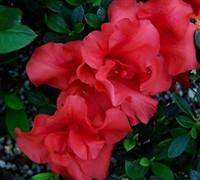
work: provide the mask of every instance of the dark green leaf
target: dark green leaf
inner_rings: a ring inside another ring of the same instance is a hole
[[[66,0],[66,2],[73,6],[78,6],[83,4],[83,0]]]
[[[187,152],[192,153],[196,151],[197,145],[195,139],[191,138],[190,139],[190,140],[185,150],[185,152]]]
[[[74,8],[73,12],[72,10],[71,21],[72,25],[74,25],[78,23],[81,23],[84,17],[84,10],[82,6],[77,6],[79,7]]]
[[[23,108],[23,105],[19,97],[15,95],[9,94],[4,96],[4,101],[6,105],[10,108],[14,110],[18,110]]]
[[[6,53],[20,49],[26,46],[30,43],[35,39],[37,35],[27,26],[20,24],[18,24],[12,27],[12,28],[5,31],[0,32],[0,54]]]
[[[164,180],[173,180],[174,178],[174,177],[173,173],[171,169],[165,165],[161,163],[156,162],[152,162],[151,164],[152,170],[154,174],[155,175],[161,179]]]
[[[200,104],[200,85],[197,90],[196,96],[197,96],[198,103]]]
[[[104,22],[106,19],[106,14],[107,16],[106,11],[103,7],[100,7],[97,11],[96,15],[97,15],[101,22]]]
[[[60,12],[61,10],[61,5],[59,1],[57,0],[44,0],[44,3],[47,8],[55,12]]]
[[[200,180],[200,172],[193,170],[191,170],[190,175],[190,180]]]
[[[24,110],[23,109],[19,110],[15,110],[7,109],[6,114],[6,124],[8,131],[13,138],[16,138],[15,129],[16,128],[18,127],[19,128],[24,132],[28,132],[29,130],[29,124],[28,119]]]
[[[85,19],[89,26],[90,26],[97,29],[100,28],[101,24],[102,23],[97,15],[91,13],[87,13],[86,15],[85,13]]]
[[[96,2],[96,0],[85,0],[85,3],[92,3]]]
[[[93,2],[93,6],[100,6],[101,2],[101,0],[96,0]]]
[[[151,163],[152,162],[148,161],[150,160],[145,157],[143,157],[140,161],[140,165],[145,167],[149,167]]]
[[[187,102],[179,95],[174,93],[173,96],[174,101],[176,102],[180,109],[188,115],[194,118],[195,118],[195,113],[191,108]]]
[[[177,122],[183,127],[186,128],[191,128],[194,124],[194,123],[192,119],[188,117],[183,115],[180,115],[176,117]]]
[[[141,166],[140,164],[140,160],[138,159],[139,160],[131,161],[126,161],[125,164],[125,169],[127,176],[133,180],[139,180],[143,179],[143,178],[148,171],[148,167]]]
[[[0,31],[4,31],[9,29],[18,23],[21,22],[22,14],[22,12],[18,9],[12,8],[8,8],[2,11],[0,11]]]
[[[126,150],[127,151],[129,151],[135,147],[136,143],[137,142],[133,139],[125,139],[123,143],[124,147]]]
[[[196,139],[197,137],[197,131],[196,126],[193,126],[191,130],[190,134],[193,139]]]
[[[188,135],[179,137],[172,141],[172,142],[169,147],[168,152],[168,156],[169,158],[173,158],[177,157],[182,154],[185,150],[190,140],[190,136],[186,136]]]
[[[59,179],[58,175],[55,174],[51,172],[45,172],[47,173],[42,173],[35,175],[31,177],[31,180],[59,180]]]
[[[51,100],[46,96],[42,93],[38,91],[31,91],[27,93],[27,96],[30,102],[36,106],[39,107],[44,107],[51,106],[49,107],[53,106],[53,104]]]
[[[200,29],[198,29],[195,31],[194,38],[195,44],[198,49],[200,49]]]
[[[43,40],[45,43],[52,42],[59,43],[62,42],[60,43],[65,43],[66,42],[66,38],[65,35],[62,35],[51,32],[48,32],[44,35]]]
[[[159,121],[160,120],[164,119],[164,118],[166,115],[166,111],[167,111],[166,107],[166,103],[163,101],[159,101],[156,113],[156,115]]]
[[[84,29],[85,25],[86,24],[80,23],[79,23],[75,25],[74,28],[74,33],[77,34],[81,33]]]
[[[175,128],[171,130],[171,134],[173,138],[176,138],[181,136],[186,135],[190,132],[189,131],[183,128]]]
[[[45,17],[45,21],[48,27],[52,30],[58,33],[60,33],[65,34],[70,32],[68,25],[65,21],[63,17],[56,15],[58,14],[52,13],[50,13],[50,12],[46,14]]]
[[[155,156],[156,160],[162,160],[167,158],[168,156],[168,149],[170,145],[173,140],[171,139],[167,139],[165,140],[160,142],[157,146],[157,150],[156,157]]]

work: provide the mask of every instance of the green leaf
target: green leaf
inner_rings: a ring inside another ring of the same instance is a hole
[[[101,23],[102,23],[97,15],[91,13],[87,13],[86,15],[85,13],[85,19],[89,26],[93,27],[94,28],[99,29],[101,25]]]
[[[160,120],[164,119],[164,118],[166,115],[166,111],[167,111],[166,107],[166,103],[163,101],[159,101],[156,113],[156,115],[159,121]]]
[[[197,130],[196,126],[193,126],[191,130],[190,134],[193,139],[196,139],[197,137]]]
[[[190,180],[200,180],[200,172],[193,170],[191,170],[190,173]]]
[[[198,29],[195,31],[194,38],[195,44],[198,49],[200,49],[200,29]]]
[[[85,3],[93,3],[97,0],[85,0]]]
[[[72,25],[74,25],[78,23],[81,23],[84,17],[84,10],[82,6],[79,6],[75,8],[74,9],[72,12],[71,17],[71,21]]]
[[[99,7],[101,8],[98,8],[96,15],[97,15],[101,22],[104,22],[106,19],[106,14],[107,16],[106,11],[103,7]]]
[[[61,10],[61,5],[59,1],[57,0],[44,0],[44,2],[43,2],[47,8],[55,12],[60,12]]]
[[[169,158],[173,158],[177,157],[182,154],[185,150],[190,140],[190,136],[186,135],[187,136],[183,136],[179,137],[172,141],[172,142],[169,147],[168,152],[168,156]]]
[[[136,143],[137,142],[133,139],[125,139],[123,143],[124,147],[126,150],[127,151],[129,151],[135,147]]]
[[[186,128],[191,128],[194,124],[194,123],[192,119],[188,117],[183,115],[180,115],[176,117],[177,122],[183,127]]]
[[[45,34],[43,38],[43,41],[46,43],[50,42],[61,43],[65,43],[66,41],[66,36],[62,34],[62,35],[54,33],[55,32],[49,32],[45,33]]]
[[[7,8],[1,11],[0,12],[0,31],[4,31],[9,29],[18,23],[21,22],[22,14],[22,13],[19,9],[11,8]]]
[[[150,160],[145,157],[143,157],[140,161],[140,165],[145,167],[149,167],[151,163],[152,162],[148,161]]]
[[[140,160],[138,159],[139,160],[131,161],[126,161],[125,164],[125,169],[127,176],[133,180],[139,180],[143,179],[143,178],[148,171],[148,167],[141,166],[140,164]]]
[[[59,179],[58,175],[51,172],[45,172],[47,173],[42,173],[35,175],[31,177],[31,180],[59,180]]]
[[[199,105],[200,103],[200,85],[197,89],[197,93],[196,94]]]
[[[101,0],[96,0],[93,2],[93,6],[100,6],[101,2]]]
[[[171,130],[171,134],[173,138],[176,138],[181,136],[186,135],[190,132],[189,131],[183,128],[175,128]]]
[[[78,6],[83,4],[83,0],[66,0],[66,2],[73,6]]]
[[[151,164],[152,170],[154,174],[155,175],[161,179],[164,180],[174,180],[174,176],[172,170],[168,167],[165,165],[161,163],[156,162],[152,162]]]
[[[0,54],[11,52],[22,48],[26,46],[32,42],[36,37],[37,36],[34,32],[33,30],[32,30],[27,26],[20,24],[18,24],[12,27],[12,28],[5,31],[0,32]]]
[[[79,23],[75,25],[74,28],[74,33],[77,34],[81,33],[84,29],[85,28],[85,24],[81,23]]]
[[[16,128],[18,127],[19,128],[24,132],[28,132],[29,130],[29,124],[27,116],[24,110],[23,109],[19,110],[17,110],[7,109],[6,112],[6,124],[8,131],[13,138],[16,138],[15,129]]]
[[[68,25],[65,21],[63,17],[57,15],[57,14],[50,12],[48,13],[46,13],[45,17],[45,21],[47,25],[51,30],[56,32],[59,33],[65,34],[70,32]]]
[[[38,107],[45,107],[50,106],[50,107],[54,106],[52,101],[46,96],[42,93],[38,91],[31,91],[27,93],[28,100],[33,104]]]
[[[195,118],[195,113],[191,108],[187,102],[179,95],[174,93],[173,96],[174,101],[176,102],[180,109],[188,115],[194,118]]]
[[[168,149],[170,145],[173,140],[171,139],[167,139],[165,140],[160,142],[157,146],[157,151],[155,159],[158,160],[163,160],[167,158],[168,156]]]
[[[6,105],[7,106],[12,109],[14,110],[18,110],[23,108],[23,105],[19,97],[15,95],[9,94],[4,96],[4,101]]]

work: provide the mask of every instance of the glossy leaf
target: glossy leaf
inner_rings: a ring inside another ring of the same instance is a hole
[[[125,139],[123,143],[124,147],[126,150],[127,151],[129,151],[135,147],[136,143],[137,142],[133,139]]]
[[[31,180],[59,180],[59,179],[58,175],[55,174],[51,172],[45,172],[47,173],[42,173],[35,175],[31,177]]]
[[[18,110],[23,108],[23,105],[19,97],[15,95],[9,94],[4,96],[4,101],[6,105],[10,108],[14,110]]]
[[[133,180],[139,180],[143,178],[148,171],[148,167],[145,167],[140,165],[140,160],[138,159],[139,160],[131,161],[126,161],[125,164],[125,169],[127,176]]]
[[[77,34],[81,33],[84,29],[85,28],[85,24],[81,23],[79,23],[75,25],[74,28],[74,33]]]
[[[163,101],[159,101],[156,113],[156,115],[158,119],[158,120],[162,120],[166,115],[166,111],[167,111],[166,107],[166,103]]]
[[[45,21],[47,25],[51,30],[56,32],[59,33],[65,34],[70,32],[68,25],[65,21],[63,17],[56,15],[58,14],[52,13],[47,13],[45,16]]]
[[[90,13],[86,13],[88,14],[85,14],[85,19],[89,26],[90,26],[97,29],[100,28],[101,24],[101,22],[98,16],[94,14]]]
[[[190,134],[193,139],[196,139],[198,134],[197,135],[197,130],[196,126],[193,126],[191,130]]]
[[[180,109],[188,115],[194,118],[195,117],[195,113],[194,112],[189,105],[185,100],[186,99],[184,99],[179,95],[174,93],[173,96],[174,101],[176,102]]]
[[[82,6],[79,6],[75,8],[74,9],[72,12],[71,17],[71,21],[73,25],[78,24],[76,23],[81,23],[84,17],[84,10]]]
[[[200,172],[193,170],[191,170],[190,175],[190,180],[199,180],[200,178]]]
[[[191,128],[194,124],[194,123],[192,119],[188,117],[183,115],[180,115],[176,117],[177,122],[183,127],[186,128]]]
[[[187,136],[183,136],[179,137],[172,141],[172,142],[169,147],[168,152],[168,156],[169,158],[173,158],[177,157],[182,154],[185,150],[190,140],[190,136],[186,135]]]
[[[106,11],[103,7],[99,7],[96,14],[102,23],[103,22],[106,20],[106,14],[107,16]]]
[[[7,109],[6,114],[6,124],[8,131],[13,138],[16,138],[16,135],[14,131],[16,127],[20,128],[23,132],[28,132],[29,130],[29,124],[28,119],[26,113],[23,109],[19,110],[17,110]]]
[[[57,0],[44,0],[44,2],[43,2],[47,8],[55,12],[60,12],[61,10],[61,5],[59,1]]]
[[[152,170],[154,174],[155,175],[161,179],[164,180],[173,180],[174,178],[174,177],[173,173],[171,169],[165,165],[161,163],[156,162],[152,162],[151,164]]]
[[[36,37],[37,36],[34,31],[27,26],[20,24],[18,24],[12,27],[12,28],[5,31],[1,31],[0,34],[0,54],[11,52],[22,48],[26,46],[32,42]]]
[[[148,161],[150,160],[145,157],[143,157],[140,161],[140,165],[145,167],[149,167],[151,163],[152,162]]]
[[[78,6],[82,4],[83,4],[83,0],[66,0],[66,2],[73,6]]]
[[[22,22],[21,21],[22,16],[22,12],[18,9],[12,8],[7,8],[1,11],[0,9],[0,31],[4,31],[9,29],[18,23]]]

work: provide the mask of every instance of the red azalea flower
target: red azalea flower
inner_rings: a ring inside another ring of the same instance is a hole
[[[28,133],[23,133],[18,127],[16,130],[17,137],[16,142],[20,149],[33,161],[40,163],[49,163],[52,168],[56,173],[60,173],[62,176],[73,179],[90,179],[94,178],[99,179],[105,179],[107,175],[112,151],[114,143],[122,139],[131,129],[127,117],[120,110],[111,107],[105,111],[101,109],[101,104],[99,108],[97,102],[96,105],[92,110],[98,111],[102,111],[102,113],[93,113],[89,108],[93,106],[87,100],[82,97],[76,95],[74,96],[66,96],[64,105],[52,116],[42,115],[37,115],[34,120],[33,129]],[[96,97],[102,97],[95,94],[89,98]],[[95,168],[99,167],[103,166],[97,172]],[[91,106],[87,107],[87,102]],[[105,152],[109,152],[108,154],[104,155]]]
[[[80,41],[75,41],[73,42],[68,42],[67,44],[55,43],[49,43],[42,46],[36,49],[33,54],[26,67],[27,73],[29,77],[30,80],[37,86],[43,84],[47,84],[56,88],[58,88],[62,90],[65,90],[70,82],[76,79],[76,70],[78,66],[81,62],[82,61],[80,51]]]
[[[91,86],[95,86],[98,91],[101,91],[109,95],[111,101],[114,106],[121,106],[122,110],[128,115],[132,125],[134,125],[141,121],[146,124],[148,120],[155,112],[157,101],[149,97],[149,95],[153,95],[169,88],[171,84],[171,77],[163,69],[163,59],[158,57],[157,57],[159,50],[159,36],[158,32],[152,24],[147,20],[141,21],[135,20],[123,19],[114,24],[107,23],[103,24],[101,32],[95,31],[89,34],[83,41],[81,50],[83,59],[85,63],[79,66],[77,73],[81,81],[87,83]],[[159,75],[160,81],[155,81]]]

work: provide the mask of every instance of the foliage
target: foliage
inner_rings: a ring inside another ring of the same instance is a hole
[[[55,110],[55,99],[58,93],[58,90],[45,86],[35,87],[29,83],[25,70],[25,66],[34,49],[40,45],[49,42],[66,42],[79,39],[83,39],[88,33],[94,30],[99,29],[102,23],[107,21],[107,9],[111,0],[14,0],[0,0],[0,104],[1,108],[0,115],[0,134],[2,137],[9,134],[15,139],[14,127],[20,127],[24,132],[28,132],[34,115],[40,113],[53,114]],[[140,124],[134,127],[132,132],[128,134],[124,140],[116,145],[113,154],[117,164],[111,162],[109,179],[119,179],[122,177],[128,177],[133,180],[148,179],[156,177],[165,180],[171,180],[175,179],[180,180],[185,178],[193,180],[200,179],[200,120],[199,116],[200,100],[200,87],[198,87],[194,99],[181,96],[177,93],[168,92],[169,100],[164,99],[164,94],[161,94],[157,112],[147,125]],[[32,177],[32,179],[59,179],[57,175],[50,173],[45,173]],[[198,84],[200,79],[200,70],[190,73],[190,78],[194,84]],[[199,35],[199,31],[196,31],[195,38],[197,49],[197,57],[200,44]],[[182,91],[186,93],[189,91]]]

